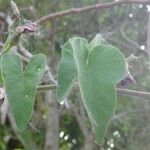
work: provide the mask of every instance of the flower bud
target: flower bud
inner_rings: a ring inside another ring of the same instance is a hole
[[[10,2],[14,15],[18,18],[20,18],[20,13],[18,8],[15,2],[13,1]]]

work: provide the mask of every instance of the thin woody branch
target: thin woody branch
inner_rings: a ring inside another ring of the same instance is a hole
[[[149,99],[150,97],[150,92],[141,91],[133,90],[125,89],[117,88],[116,91],[117,89],[117,94],[120,95],[127,96],[142,97]],[[42,91],[51,90],[55,90],[57,86],[56,84],[50,84],[48,85],[42,85],[38,86],[37,90]]]
[[[37,90],[41,91],[54,90],[55,90],[57,85],[55,84],[48,84],[46,85],[39,85],[37,88]]]
[[[110,8],[110,7],[126,4],[150,4],[150,0],[119,0],[117,1],[107,2],[99,3],[92,5],[87,6],[79,8],[73,8],[58,12],[50,14],[47,15],[42,17],[35,21],[37,23],[41,23],[45,21],[50,20],[64,16],[69,15],[73,15],[83,12],[85,12],[98,9]]]
[[[135,90],[123,89],[117,88],[117,90],[116,88],[117,92],[118,95],[129,96],[140,97],[143,98],[141,97],[148,99],[150,98],[150,92],[140,91]]]

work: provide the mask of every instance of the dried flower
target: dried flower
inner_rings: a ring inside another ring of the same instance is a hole
[[[16,28],[16,32],[19,33],[32,33],[36,32],[38,28],[37,29],[37,25],[38,24],[34,23],[30,22],[32,23],[27,23],[21,26],[19,26]]]
[[[129,70],[128,64],[126,61],[126,70],[124,79],[119,82],[120,85],[122,86],[126,86],[131,83],[134,83],[135,85],[136,82],[131,74]]]
[[[131,83],[136,83],[134,79],[130,73],[129,71],[125,76],[125,78],[124,79],[120,81],[120,85],[122,86],[126,86]]]

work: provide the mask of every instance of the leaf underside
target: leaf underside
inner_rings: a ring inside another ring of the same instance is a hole
[[[69,94],[68,93],[67,89],[71,90],[70,89],[70,85],[73,86],[72,79],[73,81],[75,75],[78,80],[80,89],[83,101],[92,125],[96,138],[96,143],[102,143],[109,121],[111,117],[114,112],[116,104],[116,94],[115,87],[116,83],[120,81],[124,77],[125,67],[125,59],[121,52],[114,47],[109,44],[104,42],[98,43],[96,41],[97,39],[89,44],[82,38],[73,38],[67,43],[70,49],[67,49],[68,53],[70,53],[67,58],[64,54],[59,68],[58,75],[58,82],[59,90],[57,91],[59,96],[58,95],[59,100],[63,100],[65,95]],[[65,68],[63,62],[67,61],[69,56],[69,61],[72,61],[74,65],[70,65],[68,60],[68,65],[71,69]],[[67,76],[71,73],[72,66],[75,72],[68,80]],[[63,53],[65,53],[66,49],[63,49]],[[66,90],[63,89],[65,86]]]
[[[39,82],[42,75],[43,74],[46,63],[46,59],[44,55],[42,54],[38,54],[32,57],[27,65],[23,71],[23,68],[22,63],[20,58],[15,54],[11,52],[7,52],[2,58],[2,74],[7,95],[8,100],[12,111],[12,114],[16,122],[19,131],[22,131],[26,129],[32,114],[34,103],[35,95],[36,91],[36,87]]]

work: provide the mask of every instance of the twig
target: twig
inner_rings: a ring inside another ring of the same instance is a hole
[[[56,84],[52,84],[48,85],[39,85],[37,88],[37,90],[42,91],[52,90],[56,89]]]
[[[125,89],[117,88],[116,91],[117,89],[117,94],[120,95],[128,96],[143,97],[149,99],[150,97],[150,92],[141,91],[133,90]],[[39,88],[37,88],[39,91],[44,90],[44,91],[49,90],[55,90],[57,86],[56,84],[51,84],[47,85],[41,85],[37,87]]]
[[[142,98],[143,97],[147,99],[150,99],[150,92],[140,91],[135,90],[123,89],[118,88],[116,89],[118,94],[119,95],[128,96],[141,97]]]
[[[83,12],[94,10],[99,9],[109,8],[114,6],[126,4],[150,4],[150,0],[117,0],[119,1],[107,2],[99,3],[92,5],[87,6],[79,8],[73,8],[58,12],[50,14],[47,15],[42,17],[35,21],[37,23],[41,23],[45,21],[53,19],[64,16],[68,15],[72,15],[77,14]]]

